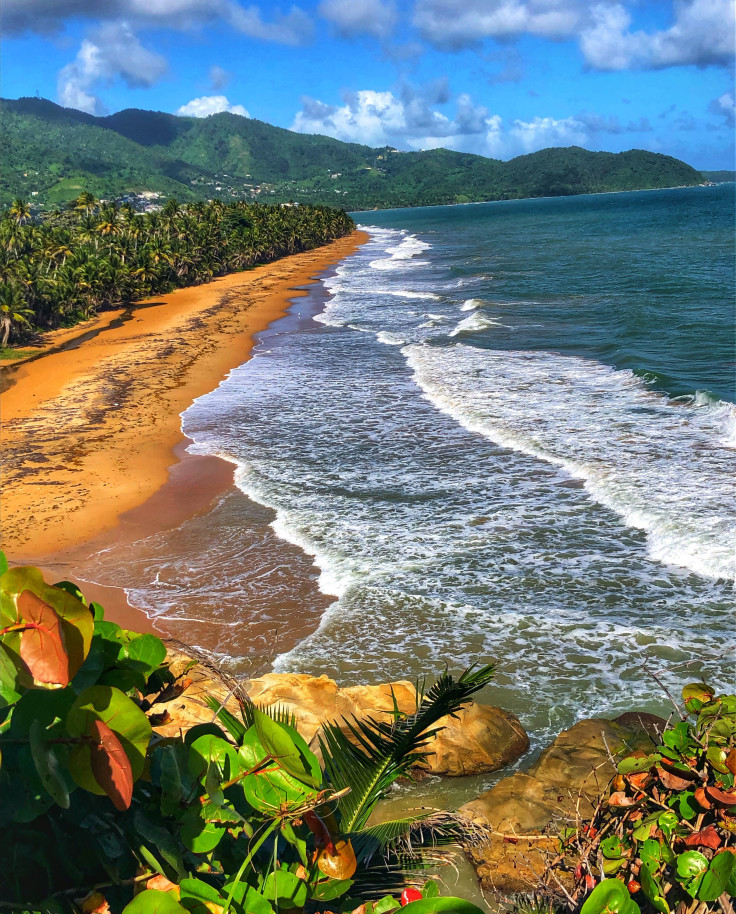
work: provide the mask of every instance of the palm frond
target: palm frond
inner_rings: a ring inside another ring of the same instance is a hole
[[[427,743],[439,730],[434,725],[444,716],[454,714],[491,680],[494,671],[491,665],[477,668],[470,668],[457,679],[446,673],[439,678],[425,694],[418,694],[418,708],[413,714],[393,714],[390,722],[378,721],[372,718],[343,720],[343,725],[349,736],[335,723],[325,723],[319,739],[325,770],[336,790],[350,788],[350,792],[340,801],[341,829],[345,834],[363,830],[376,803],[398,777],[406,774],[422,755]]]

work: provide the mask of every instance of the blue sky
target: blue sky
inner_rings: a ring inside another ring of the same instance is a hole
[[[98,115],[135,107],[201,116],[225,109],[299,131],[328,134],[344,140],[411,150],[441,146],[505,159],[548,146],[576,145],[613,151],[638,147],[671,154],[701,169],[734,168],[734,64],[735,0],[367,0],[299,0],[295,5],[231,0],[3,0],[2,96],[10,98],[36,94]]]

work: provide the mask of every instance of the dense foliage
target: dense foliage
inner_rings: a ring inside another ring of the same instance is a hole
[[[131,109],[99,118],[40,99],[0,100],[3,133],[0,137],[0,202],[9,203],[15,196],[35,194],[34,202],[50,206],[69,201],[83,190],[111,199],[126,193],[148,190],[187,201],[218,196],[227,200],[259,195],[260,199],[336,204],[352,210],[679,186],[702,183],[702,173],[671,157],[640,150],[617,154],[590,152],[578,147],[548,149],[506,162],[442,149],[405,153],[343,142],[327,137],[300,134],[226,112],[202,119]]]
[[[736,695],[717,695],[708,686],[698,682],[684,688],[682,718],[666,727],[659,742],[653,741],[650,752],[638,751],[621,760],[608,795],[600,804],[592,820],[563,834],[563,856],[575,860],[573,899],[583,899],[593,886],[581,909],[583,914],[640,914],[641,910],[663,914],[688,914],[718,911],[733,914],[732,902],[736,894]]]
[[[290,207],[240,203],[194,203],[184,207],[171,198],[159,212],[140,214],[129,204],[101,204],[85,192],[63,211],[59,210],[40,221],[32,219],[28,202],[18,198],[0,217],[0,346],[5,346],[10,334],[21,338],[34,330],[67,325],[94,315],[99,310],[181,287],[206,282],[218,276],[319,246],[353,231],[353,221],[341,210],[310,206]]]
[[[284,714],[267,714],[239,694],[240,715],[233,714],[212,698],[213,722],[200,724],[173,738],[162,738],[155,730],[169,715],[165,707],[188,687],[187,668],[176,678],[168,667],[166,646],[155,636],[127,631],[106,620],[99,604],[87,604],[77,588],[66,581],[50,587],[35,567],[8,568],[0,552],[0,829],[4,857],[0,869],[0,907],[49,914],[71,911],[137,914],[228,914],[272,914],[276,911],[353,911],[362,903],[361,914],[387,914],[403,904],[409,914],[453,911],[457,914],[479,914],[478,909],[459,899],[440,898],[435,881],[401,892],[401,862],[420,863],[416,843],[438,834],[420,816],[370,824],[370,813],[395,780],[415,765],[441,717],[460,708],[493,675],[490,666],[467,672],[457,680],[446,674],[419,698],[414,714],[395,713],[389,722],[366,720],[324,725],[320,746],[322,765]],[[376,890],[389,878],[396,890],[392,895]]]

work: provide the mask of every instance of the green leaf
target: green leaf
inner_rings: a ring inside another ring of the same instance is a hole
[[[226,827],[208,822],[202,817],[202,807],[197,803],[185,811],[181,821],[181,839],[186,848],[194,853],[201,854],[207,854],[216,847],[226,832]]]
[[[200,736],[191,743],[189,750],[189,773],[202,782],[208,795],[214,800],[216,796],[221,797],[220,784],[237,776],[242,770],[242,761],[233,746],[220,736],[215,736],[209,732]]]
[[[707,872],[703,876],[695,895],[698,900],[707,902],[717,900],[723,893],[728,891],[736,875],[736,855],[728,851],[722,851],[711,859]]]
[[[686,891],[694,898],[696,897],[704,876],[709,867],[709,860],[699,851],[690,850],[678,855],[676,862],[676,877]]]
[[[328,878],[320,881],[312,885],[309,895],[313,899],[325,902],[333,900],[346,894],[354,883],[351,879],[340,880]]]
[[[184,734],[184,741],[187,746],[191,745],[200,737],[207,734],[210,734],[219,738],[224,739],[225,735],[222,729],[212,722],[194,725]]]
[[[440,891],[438,882],[431,879],[426,882],[422,888],[422,894],[424,899],[439,897]]]
[[[284,806],[295,806],[303,804],[309,798],[316,796],[316,792],[290,775],[273,761],[269,761],[264,769],[248,775],[241,782],[246,801],[257,811],[273,816]],[[270,755],[260,742],[256,727],[252,726],[246,733],[239,753],[243,769],[248,770],[256,768],[264,763]]]
[[[640,914],[639,906],[633,901],[628,890],[624,884],[616,879],[603,879],[593,890],[582,906],[581,914]],[[412,905],[407,905],[405,911]]]
[[[161,639],[151,634],[147,633],[140,635],[129,642],[125,650],[129,664],[139,673],[146,678],[165,661],[167,650]]]
[[[243,910],[248,914],[274,914],[273,908],[269,902],[261,893],[244,881],[241,881],[235,888],[233,892],[233,901],[240,905]],[[234,882],[230,879],[223,887],[223,893],[227,896]]]
[[[625,758],[618,764],[617,769],[620,774],[624,775],[643,772],[648,770],[661,761],[661,756],[658,752],[644,757],[638,757],[630,756]]]
[[[173,894],[150,889],[148,889],[135,896],[133,900],[123,909],[123,914],[187,914],[187,910],[179,904]]]
[[[484,914],[478,907],[460,898],[446,896],[444,897],[425,898],[409,903],[401,908],[402,914],[435,914],[435,912],[446,912],[446,914]]]
[[[665,896],[661,883],[655,876],[648,866],[643,866],[640,871],[639,877],[641,881],[642,890],[654,909],[662,914],[669,914],[670,908]]]
[[[217,716],[238,745],[241,745],[246,731],[247,727],[236,718],[230,711],[223,707],[219,701],[212,696],[205,696],[205,700],[211,710],[217,714]]]
[[[161,791],[161,799],[160,803],[161,813],[165,816],[173,815],[192,797],[195,780],[189,772],[189,748],[182,743],[178,742],[158,747],[153,754],[152,767],[152,772],[155,782],[159,784]]]
[[[308,889],[306,883],[290,872],[278,869],[270,873],[266,879],[263,888],[263,895],[270,901],[274,901],[277,908],[303,908],[307,900]]]
[[[4,552],[0,550],[0,576],[7,572],[9,566],[7,560],[6,556]]]
[[[180,900],[183,907],[195,914],[208,914],[213,911],[217,914],[224,908],[225,899],[211,886],[200,879],[186,878],[181,881],[180,886],[181,895]]]
[[[321,773],[318,762],[296,730],[283,724],[278,723],[258,709],[253,709],[256,729],[260,742],[280,767],[297,780],[315,789],[321,785]]]
[[[137,810],[134,820],[136,830],[141,837],[153,845],[162,858],[177,872],[180,878],[186,875],[187,870],[183,862],[177,840],[164,826],[151,820],[142,810]]]
[[[93,719],[100,720],[108,726],[118,738],[130,763],[133,779],[137,780],[143,772],[146,753],[151,735],[151,727],[147,717],[134,702],[120,691],[110,686],[97,685],[84,690],[76,699],[67,716],[66,725],[69,735],[73,737],[88,736]],[[85,790],[102,795],[104,791],[97,782],[92,771],[89,745],[82,744],[73,749],[69,757],[69,769],[76,783]]]
[[[664,811],[658,815],[657,822],[658,826],[662,831],[665,837],[669,839],[672,835],[679,824],[679,820],[676,814],[672,811]]]
[[[689,821],[695,818],[700,812],[700,808],[694,798],[694,791],[682,791],[673,798],[677,805],[680,815],[685,819]]]
[[[30,742],[31,752],[36,769],[43,785],[55,802],[63,809],[68,809],[70,805],[69,791],[58,759],[52,750],[45,741],[45,728],[39,720],[34,720],[30,728]]]
[[[386,914],[391,911],[397,910],[400,906],[399,902],[391,895],[387,895],[382,898],[373,904],[373,914]]]

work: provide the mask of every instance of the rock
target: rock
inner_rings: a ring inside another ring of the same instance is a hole
[[[479,826],[489,828],[495,833],[489,840],[474,843],[469,849],[469,854],[484,888],[507,893],[526,892],[538,888],[543,877],[546,862],[556,849],[556,836],[563,827],[572,826],[591,815],[598,798],[616,772],[611,756],[618,760],[633,749],[653,747],[649,731],[666,723],[652,715],[631,713],[612,721],[604,719],[583,720],[561,734],[528,771],[505,778],[488,791],[460,808],[460,813]]]
[[[447,776],[467,776],[499,770],[520,757],[529,747],[528,736],[515,716],[497,707],[471,702],[454,717],[449,716],[441,719],[438,725],[444,728],[430,745],[428,756],[422,766],[431,774]]]
[[[325,675],[315,677],[302,674],[269,674],[245,682],[244,686],[250,699],[261,707],[280,707],[294,716],[298,730],[314,751],[318,750],[318,734],[323,724],[328,721],[337,724],[347,735],[351,735],[345,720],[370,717],[380,721],[391,721],[395,704],[402,713],[412,713],[416,708],[416,688],[410,681],[400,681],[388,684],[339,688],[336,682]],[[471,702],[454,717],[445,717],[437,725],[445,728],[427,745],[428,755],[420,767],[429,774],[457,776],[495,771],[519,757],[529,747],[528,738],[517,718],[501,709]],[[173,736],[195,724],[213,720],[213,715],[204,698],[211,694],[221,701],[227,700],[229,690],[217,676],[217,671],[201,663],[187,674],[194,680],[182,697],[165,705],[173,717],[170,722],[155,729],[163,736]],[[185,654],[170,651],[173,672],[178,673],[189,659]],[[237,702],[231,697],[226,705],[232,712],[237,712]]]

